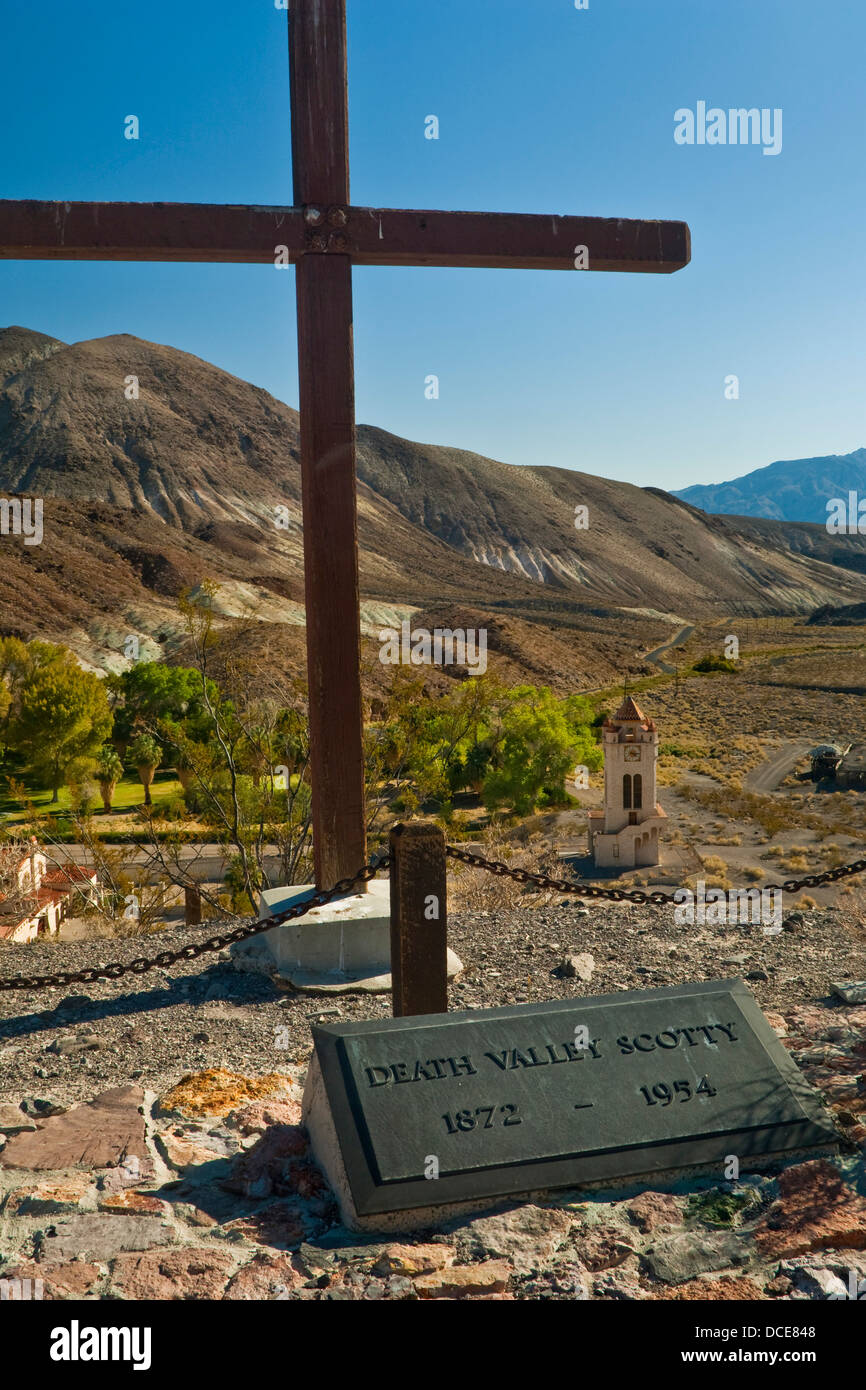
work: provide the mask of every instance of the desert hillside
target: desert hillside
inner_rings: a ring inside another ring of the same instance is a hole
[[[219,603],[226,615],[253,613],[264,623],[282,625],[280,649],[291,666],[303,662],[303,582],[297,413],[262,390],[184,352],[123,335],[69,344],[22,327],[0,330],[0,494],[44,498],[44,542],[30,547],[16,535],[4,538],[0,631],[64,641],[89,665],[106,670],[125,665],[124,642],[135,633],[146,655],[171,657],[182,645],[175,600],[183,589],[209,578],[221,584]],[[665,493],[544,466],[518,467],[455,449],[413,443],[363,424],[359,429],[359,523],[363,630],[373,652],[378,629],[417,612],[417,624],[488,626],[491,661],[510,675],[573,688],[602,683],[639,664],[642,652],[669,639],[682,622],[728,614],[810,613],[819,606],[862,602],[866,596],[866,537],[830,537],[822,527],[710,516]],[[586,529],[574,526],[578,507],[588,508]],[[127,399],[135,376],[139,397]]]

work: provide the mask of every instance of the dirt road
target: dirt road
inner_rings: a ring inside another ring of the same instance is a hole
[[[812,743],[800,741],[786,744],[765,763],[749,772],[745,779],[745,786],[752,791],[765,793],[774,791],[810,749]]]

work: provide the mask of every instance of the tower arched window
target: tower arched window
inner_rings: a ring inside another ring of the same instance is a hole
[[[636,773],[633,779],[633,809],[642,809],[642,774]]]
[[[623,809],[628,810],[632,809],[632,776],[628,774],[623,775]]]

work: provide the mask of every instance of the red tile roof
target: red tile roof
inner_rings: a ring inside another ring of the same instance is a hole
[[[642,724],[647,723],[646,717],[631,696],[626,696],[617,712],[613,717],[614,721],[621,722],[638,722]]]

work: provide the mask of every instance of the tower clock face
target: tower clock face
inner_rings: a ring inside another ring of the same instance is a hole
[[[641,750],[637,747],[626,747],[625,752],[625,760],[630,761],[639,761],[641,756]]]

